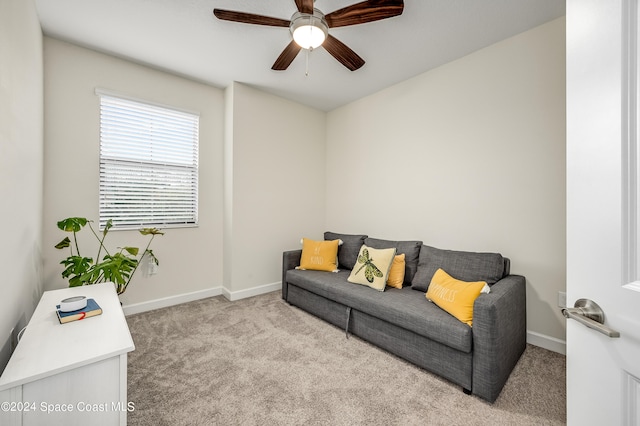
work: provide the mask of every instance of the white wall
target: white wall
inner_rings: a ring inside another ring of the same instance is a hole
[[[14,328],[14,336],[27,323],[42,292],[41,232],[42,228],[43,94],[42,36],[33,0],[1,0],[0,5],[0,196],[3,206],[0,210],[0,221],[3,225],[0,258],[2,272],[1,295],[3,306],[0,310],[0,373],[4,368],[10,356],[11,344],[10,332]]]
[[[336,232],[365,233],[376,237],[394,239],[422,239],[425,244],[447,249],[499,252],[512,259],[512,272],[527,277],[527,306],[528,328],[531,332],[564,341],[564,320],[557,307],[557,292],[565,289],[565,26],[563,17],[328,113],[327,121],[327,228]]]
[[[68,216],[82,216],[98,221],[99,97],[94,93],[97,87],[133,97],[200,113],[199,212],[199,226],[195,228],[166,229],[166,235],[155,238],[152,249],[160,261],[159,274],[145,277],[145,270],[139,270],[121,300],[126,305],[215,288],[221,288],[222,282],[223,119],[224,115],[224,103],[222,90],[79,47],[55,39],[44,37],[45,94],[44,231],[44,246],[43,250],[45,282],[48,289],[67,287],[68,283],[61,278],[62,266],[58,264],[65,254],[52,247],[66,235],[57,229],[56,222]],[[118,231],[108,234],[112,247],[125,245],[142,247],[147,242],[137,231]],[[89,255],[94,257],[97,247],[93,241],[82,239]]]
[[[274,289],[280,287],[282,251],[300,247],[299,240],[304,236],[322,239],[325,210],[324,188],[325,136],[325,113],[266,93],[242,84],[235,83],[226,90],[225,179],[225,294],[232,300],[252,293],[248,290],[267,285]]]
[[[142,99],[200,112],[200,155],[199,228],[167,229],[165,236],[155,238],[152,248],[160,260],[159,274],[149,277],[140,269],[121,299],[124,305],[135,305],[195,292],[207,295],[223,293],[232,300],[280,288],[281,257],[284,250],[298,247],[298,240],[306,234],[321,239],[325,214],[324,173],[325,113],[236,83],[225,91],[50,38],[44,37],[45,82],[45,116],[44,259],[46,288],[60,288],[69,285],[60,276],[63,267],[59,263],[64,253],[52,247],[67,235],[57,229],[55,222],[70,215],[98,219],[99,100],[94,89],[101,88]],[[145,240],[135,231],[119,231],[109,234],[113,246],[142,245]],[[96,247],[88,237],[81,240],[86,247]]]

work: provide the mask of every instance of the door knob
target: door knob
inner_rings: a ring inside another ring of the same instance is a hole
[[[575,303],[573,308],[563,308],[562,312],[565,317],[573,319],[588,327],[600,332],[612,338],[616,338],[620,337],[620,333],[605,326],[604,325],[604,312],[596,303],[588,299],[578,299]]]

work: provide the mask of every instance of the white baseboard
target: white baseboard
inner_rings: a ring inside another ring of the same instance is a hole
[[[172,296],[123,306],[124,315],[130,315],[167,307],[180,304],[215,296],[222,295],[230,301],[234,301],[263,294],[280,290],[281,288],[281,282],[278,282],[270,284],[264,285],[244,290],[232,292],[224,287],[217,287],[199,291]]]
[[[222,289],[222,293],[228,300],[233,301],[255,296],[280,290],[281,288],[281,282],[275,282],[277,283],[268,284],[243,290],[232,292],[223,287]]]
[[[130,315],[153,310],[180,304],[202,299],[210,297],[217,296],[222,294],[222,287],[217,287],[204,290],[167,297],[123,306],[124,315]]]
[[[566,341],[555,338],[531,331],[527,330],[527,343],[555,352],[566,355]]]

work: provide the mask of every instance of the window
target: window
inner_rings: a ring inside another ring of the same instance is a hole
[[[113,220],[113,229],[133,229],[143,227],[177,227],[198,225],[198,159],[199,115],[114,96],[97,90],[100,99],[100,161],[99,216],[101,230],[109,219]]]

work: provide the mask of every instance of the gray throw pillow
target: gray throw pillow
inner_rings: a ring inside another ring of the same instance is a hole
[[[423,243],[422,241],[395,241],[372,238],[366,238],[364,244],[370,247],[379,249],[392,248],[396,248],[396,254],[398,255],[404,253],[405,255],[405,270],[404,285],[411,285],[417,270],[420,250]]]
[[[423,245],[420,251],[418,263],[418,269],[414,277],[412,284],[413,289],[426,292],[434,274],[440,268],[456,279],[464,281],[484,281],[491,285],[503,278],[504,274],[504,259],[501,254],[495,253],[483,253],[445,250]]]
[[[357,258],[361,247],[364,243],[364,240],[369,236],[365,235],[357,235],[336,233],[327,231],[324,234],[324,240],[332,240],[339,239],[343,241],[343,244],[338,247],[338,259],[340,268],[352,270],[357,260]]]

